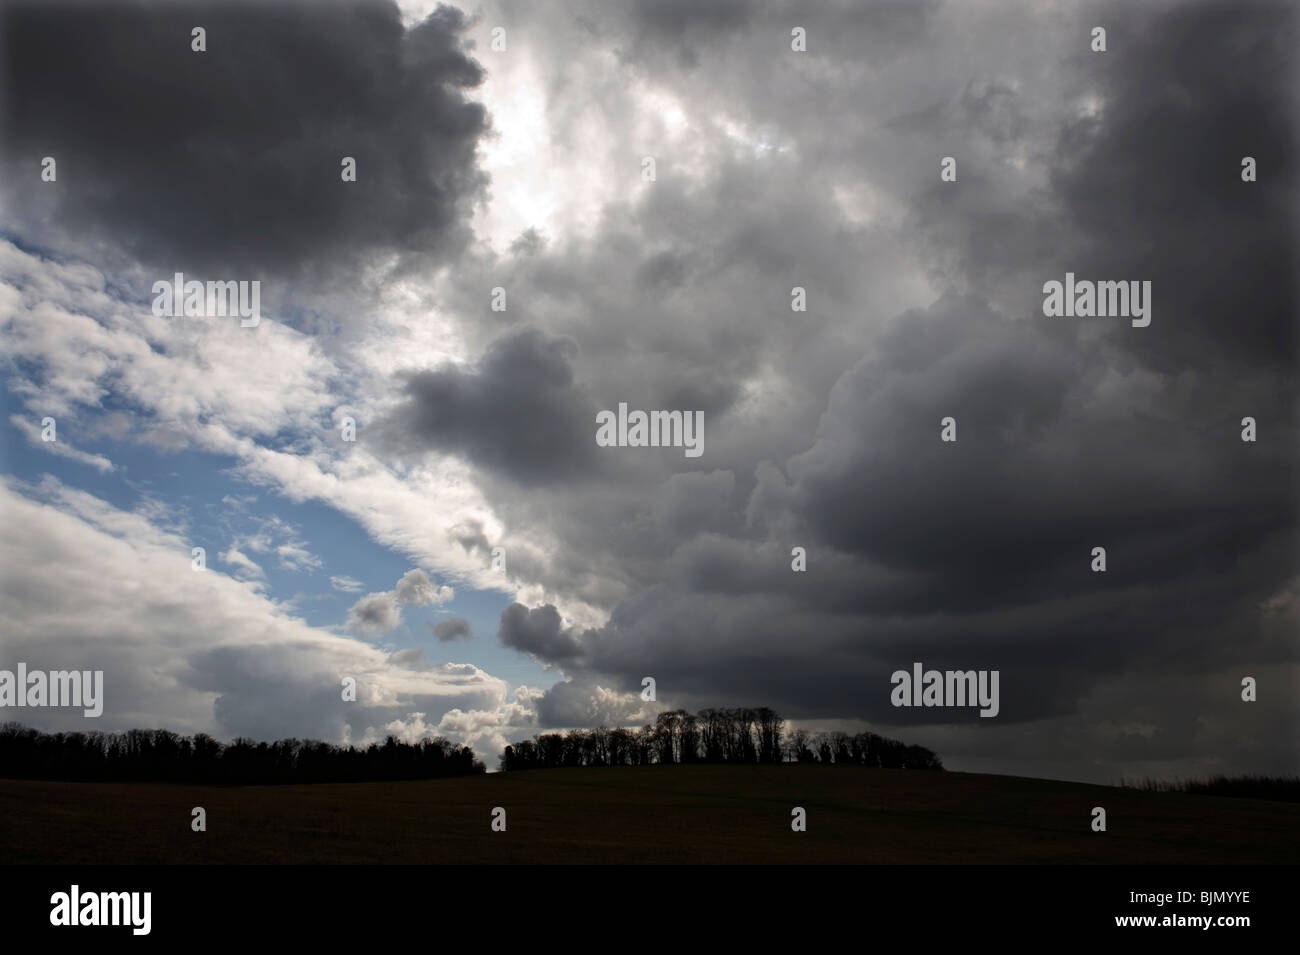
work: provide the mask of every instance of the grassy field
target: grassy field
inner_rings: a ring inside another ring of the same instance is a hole
[[[546,770],[418,782],[220,788],[183,785],[54,782],[0,779],[0,863],[996,863],[1293,863],[1300,859],[1300,804],[1133,790],[1014,777],[807,765],[775,766],[663,766]],[[190,831],[191,808],[207,809],[208,832]],[[1107,809],[1108,832],[1090,831],[1093,806]],[[507,809],[507,832],[489,830],[493,806]],[[807,832],[791,832],[791,808],[807,809]]]

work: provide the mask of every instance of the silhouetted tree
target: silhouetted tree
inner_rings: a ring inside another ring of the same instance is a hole
[[[136,780],[247,784],[431,778],[485,772],[485,767],[468,747],[456,746],[438,737],[410,745],[390,736],[382,746],[374,744],[364,750],[313,741],[287,739],[269,743],[239,737],[226,746],[203,733],[191,739],[163,730],[130,730],[123,733],[72,733],[46,734],[11,723],[0,725],[0,775],[11,777],[86,780]]]
[[[653,723],[636,730],[621,728],[572,729],[565,733],[546,733],[508,745],[499,757],[501,770],[582,766],[669,764],[698,762],[765,763],[796,762],[870,766],[880,768],[943,769],[939,757],[925,747],[907,745],[866,732],[852,736],[840,731],[811,736],[801,728],[783,736],[784,720],[768,707],[759,708],[705,709],[693,715],[684,710],[662,711]]]

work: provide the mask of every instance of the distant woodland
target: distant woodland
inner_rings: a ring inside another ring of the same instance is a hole
[[[231,785],[417,780],[484,773],[486,768],[470,748],[436,737],[409,744],[393,737],[365,747],[339,746],[319,741],[287,739],[267,743],[241,737],[225,744],[203,733],[188,738],[165,730],[45,733],[13,723],[0,724],[0,777],[88,781],[164,781]],[[794,762],[942,771],[941,759],[930,750],[872,734],[786,732],[783,718],[766,707],[661,712],[653,723],[638,729],[600,727],[541,734],[505,747],[498,768],[508,771],[556,767],[713,763],[748,764]]]
[[[130,730],[122,733],[80,732],[48,734],[13,723],[0,724],[0,777],[93,781],[165,781],[218,784],[258,784],[414,780],[483,773],[486,768],[470,749],[436,737],[409,745],[389,735],[385,742],[363,748],[292,739],[264,743],[241,737],[226,745],[203,733],[188,738],[165,730]]]
[[[715,763],[771,763],[794,762],[928,770],[943,770],[940,758],[930,750],[865,732],[852,735],[842,732],[810,734],[801,729],[783,733],[785,720],[773,711],[767,708],[704,709],[693,715],[683,710],[660,712],[655,722],[639,729],[607,728],[540,734],[506,747],[499,757],[499,768],[505,771],[573,766]]]

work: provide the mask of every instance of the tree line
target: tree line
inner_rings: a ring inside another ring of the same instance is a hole
[[[270,784],[428,779],[482,773],[487,769],[470,748],[436,737],[409,744],[392,737],[364,748],[335,746],[321,741],[290,739],[268,742],[241,737],[226,745],[203,733],[188,738],[165,730],[131,730],[119,733],[77,732],[48,734],[13,723],[0,724],[0,776],[83,781],[158,781],[221,784]]]
[[[1230,777],[1220,774],[1204,779],[1193,779],[1169,781],[1148,778],[1141,781],[1120,781],[1120,786],[1151,792],[1175,792],[1221,796],[1266,799],[1281,801],[1300,802],[1300,776],[1243,775]]]
[[[499,756],[502,771],[555,767],[710,763],[769,763],[796,762],[930,770],[943,770],[940,758],[928,749],[865,732],[852,735],[842,732],[810,734],[801,729],[783,733],[784,719],[769,708],[709,708],[693,714],[681,709],[659,713],[654,723],[635,729],[602,727],[542,734],[508,745]]]

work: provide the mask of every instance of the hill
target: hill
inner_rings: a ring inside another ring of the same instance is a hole
[[[761,766],[699,765],[555,769],[423,781],[236,787],[126,783],[83,783],[0,779],[0,863],[962,863],[1293,863],[1300,855],[1300,804],[1137,790],[1005,776],[788,764]],[[507,832],[490,831],[491,809],[499,805],[507,810]],[[1108,832],[1090,831],[1092,807],[1107,809]],[[191,808],[207,810],[208,832],[190,831]],[[791,808],[807,809],[807,832],[791,832]]]

